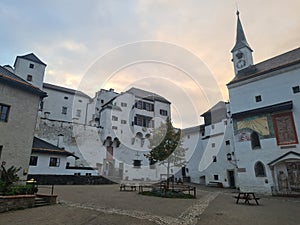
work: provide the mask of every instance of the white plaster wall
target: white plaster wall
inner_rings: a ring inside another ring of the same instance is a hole
[[[45,67],[44,65],[21,58],[17,58],[16,62],[15,63],[15,74],[16,74],[28,82],[42,89],[44,78]],[[33,78],[32,81],[27,81],[27,75],[32,75]],[[34,68],[29,68],[30,63],[31,64],[34,64]]]

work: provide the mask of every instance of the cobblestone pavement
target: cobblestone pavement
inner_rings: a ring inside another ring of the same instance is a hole
[[[117,224],[134,225],[136,224],[147,225],[157,224],[162,225],[188,225],[203,224],[207,225],[216,224],[227,224],[233,225],[237,224],[248,225],[270,224],[300,225],[300,199],[265,197],[261,198],[259,206],[253,205],[235,204],[232,191],[224,189],[197,187],[197,199],[170,199],[138,195],[137,192],[120,192],[118,185],[105,185],[101,186],[55,186],[55,194],[58,194],[58,200],[59,204],[52,206],[48,206],[23,210],[13,211],[0,214],[0,224],[11,224],[15,225],[28,223],[28,225],[43,224],[49,225],[56,224],[76,225],[85,224],[96,224],[113,225]]]

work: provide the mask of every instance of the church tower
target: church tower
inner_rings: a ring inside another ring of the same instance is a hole
[[[236,37],[236,41],[235,45],[231,51],[232,55],[232,59],[234,66],[235,75],[238,75],[239,71],[249,67],[249,66],[253,65],[253,61],[252,54],[253,51],[249,45],[246,39],[246,38],[239,16],[239,11],[237,11],[237,26]]]

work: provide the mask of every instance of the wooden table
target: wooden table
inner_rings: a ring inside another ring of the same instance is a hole
[[[239,200],[244,200],[245,205],[246,203],[250,205],[250,201],[253,200],[255,201],[258,206],[259,204],[258,200],[261,198],[256,197],[254,192],[239,192],[237,196],[233,196],[238,200],[236,200],[236,204],[240,203],[239,202]]]

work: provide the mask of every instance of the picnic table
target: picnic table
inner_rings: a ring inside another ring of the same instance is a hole
[[[245,205],[246,203],[250,205],[250,201],[254,200],[258,206],[259,204],[258,200],[261,198],[256,197],[254,192],[239,192],[237,196],[233,196],[238,200],[236,200],[236,204],[240,203],[239,202],[239,200],[244,200]]]

